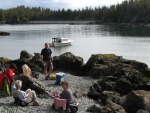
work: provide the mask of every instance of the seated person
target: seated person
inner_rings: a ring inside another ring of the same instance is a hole
[[[11,87],[12,91],[11,89],[11,95],[12,93],[13,97],[18,97],[22,102],[29,103],[32,101],[34,102],[33,105],[35,106],[39,106],[40,105],[38,101],[37,102],[37,97],[35,91],[31,90],[32,89],[27,89],[25,92],[21,90],[20,90],[22,86],[22,81],[18,80],[16,80],[16,81],[12,83]]]
[[[67,101],[67,107],[69,107],[69,104],[73,102],[73,94],[70,88],[69,89],[69,85],[67,81],[63,81],[62,83],[61,81],[61,85],[63,89],[64,89],[60,95],[59,95],[61,99],[66,99]]]

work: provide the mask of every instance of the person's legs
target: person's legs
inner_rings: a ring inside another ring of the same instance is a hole
[[[53,68],[53,64],[50,60],[49,64],[49,68],[48,66],[49,70],[48,74],[50,77],[51,72],[52,74]]]
[[[38,106],[40,105],[37,100],[37,96],[34,90],[30,90],[26,91],[30,93],[29,94],[27,98],[28,98],[28,102],[29,102],[33,101],[33,105]]]
[[[44,64],[44,68],[45,80],[48,80],[49,79],[47,70],[49,65],[49,62],[45,61]]]

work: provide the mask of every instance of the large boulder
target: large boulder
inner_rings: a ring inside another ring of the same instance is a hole
[[[26,59],[27,60],[32,59],[33,56],[25,50],[22,50],[20,54],[20,59]]]
[[[135,113],[140,109],[147,110],[145,111],[150,111],[150,91],[138,90],[134,91],[133,91],[129,93],[126,97],[125,101],[124,101],[123,105],[125,109],[128,113]]]
[[[68,71],[79,71],[83,65],[83,58],[73,55],[71,52],[66,52],[66,53],[59,55],[61,56],[55,57],[54,56],[53,63],[55,70],[57,68],[58,69],[62,69]]]
[[[115,103],[114,103],[108,99],[107,101],[109,101],[105,106],[101,107],[100,112],[98,113],[126,113],[125,109],[121,106]]]
[[[16,72],[14,73],[18,74],[23,73],[22,67],[24,64],[28,65],[31,70],[32,71],[43,72],[43,69],[42,68],[27,60],[21,59],[17,59],[19,60],[14,60],[9,62],[9,63],[13,63],[17,66],[17,70],[15,70]]]

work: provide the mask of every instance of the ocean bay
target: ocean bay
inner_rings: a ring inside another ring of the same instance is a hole
[[[143,62],[149,65],[150,67],[150,52],[149,54],[150,48],[150,35],[148,29],[142,28],[132,28],[124,26],[125,27],[118,27],[111,25],[79,25],[59,24],[30,24],[26,25],[0,25],[0,31],[3,31],[10,32],[11,36],[0,36],[0,46],[1,44],[0,51],[0,57],[4,57],[12,59],[18,59],[20,55],[21,50],[26,50],[30,53],[33,54],[37,52],[40,53],[42,48],[44,48],[44,43],[47,42],[51,43],[51,38],[60,36],[67,37],[74,40],[71,46],[56,47],[52,47],[53,55],[53,56],[57,56],[65,52],[71,52],[75,55],[77,56],[81,56],[84,60],[85,64],[92,54],[104,53],[108,54],[113,53],[119,56],[123,56],[123,58],[135,60]]]

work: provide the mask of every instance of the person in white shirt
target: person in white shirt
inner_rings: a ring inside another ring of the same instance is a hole
[[[12,83],[11,88],[11,93],[13,97],[18,97],[22,102],[31,103],[29,102],[33,101],[33,105],[35,106],[39,106],[40,105],[38,101],[37,100],[37,96],[34,90],[28,89],[24,92],[25,91],[20,90],[22,86],[22,81],[20,80],[16,80],[16,81]]]

